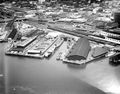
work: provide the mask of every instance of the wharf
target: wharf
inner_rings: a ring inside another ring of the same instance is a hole
[[[120,66],[113,67],[109,62],[109,58],[98,59],[89,63],[86,65],[81,66],[62,62],[61,61],[57,61],[56,58],[61,51],[65,52],[67,48],[67,41],[65,41],[52,55],[52,57],[45,59],[39,59],[17,56],[12,56],[5,55],[5,52],[7,43],[1,43],[0,46],[0,74],[2,74],[2,76],[0,76],[0,93],[3,94],[7,93],[8,94],[9,92],[12,94],[17,94],[19,93],[24,94],[28,93],[29,94],[120,94],[120,75],[119,77],[120,70]],[[72,26],[77,24],[79,28],[80,23],[68,22],[55,22],[51,23],[39,24],[35,21],[29,21],[28,20],[24,22],[45,30],[47,29],[49,25],[53,25],[57,23],[64,23],[64,26],[67,27],[67,25]],[[76,36],[65,34],[70,37],[72,37],[71,36],[76,38]],[[99,16],[93,14],[91,18],[93,17]],[[90,18],[89,22],[92,26],[91,20]],[[85,12],[86,11],[81,12],[84,14]],[[90,15],[86,15],[87,17]]]

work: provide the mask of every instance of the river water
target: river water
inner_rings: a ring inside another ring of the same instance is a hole
[[[2,94],[3,92],[7,94],[97,94],[104,94],[104,93],[86,82],[84,81],[88,79],[89,78],[85,78],[84,72],[85,68],[84,67],[69,65],[64,63],[60,61],[56,61],[56,57],[61,50],[66,47],[65,44],[65,43],[56,51],[50,59],[45,59],[41,60],[39,59],[22,57],[14,56],[6,56],[4,53],[5,48],[6,44],[2,44],[4,43],[0,44],[0,64],[1,82],[1,90]]]
[[[48,59],[39,59],[24,57],[13,56],[9,56],[5,55],[5,50],[6,44],[1,42],[0,47],[0,94],[105,94],[104,91],[108,94],[120,94],[120,75],[119,77],[120,70],[120,66],[114,67],[110,65],[109,64],[108,59],[104,59],[97,61],[92,62],[87,64],[87,66],[81,66],[63,63],[62,61],[57,61],[56,58],[59,52],[64,51],[65,47],[66,47],[66,43],[64,42],[62,46],[53,54],[53,56]]]

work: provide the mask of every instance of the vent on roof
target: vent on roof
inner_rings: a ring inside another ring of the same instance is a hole
[[[72,48],[66,57],[67,57],[68,60],[77,60],[86,59],[89,53],[91,47],[90,46],[89,40],[86,38],[82,38],[80,39],[75,43],[77,44],[74,44]]]

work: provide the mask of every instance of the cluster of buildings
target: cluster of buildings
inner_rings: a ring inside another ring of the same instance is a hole
[[[1,13],[0,17],[2,18],[3,16],[2,22],[5,22],[1,28],[0,37],[0,41],[3,42],[12,41],[10,46],[6,51],[6,54],[13,55],[18,55],[34,57],[39,57],[41,58],[46,57],[50,55],[54,52],[57,47],[56,45],[62,46],[60,45],[67,40],[68,44],[72,41],[72,47],[67,47],[69,48],[65,50],[64,56],[61,60],[69,62],[76,62],[77,60],[77,64],[80,64],[88,62],[93,60],[101,56],[108,57],[105,55],[109,53],[112,51],[104,49],[106,48],[106,44],[109,49],[111,49],[119,45],[120,45],[119,20],[119,12],[117,7],[115,7],[116,2],[114,0],[112,4],[112,10],[110,6],[112,2],[108,1],[104,2],[105,3],[101,8],[100,4],[94,4],[94,3],[88,6],[80,8],[76,8],[73,6],[64,5],[56,4],[59,6],[53,7],[53,5],[49,6],[43,3],[39,5],[34,3],[29,3],[28,6],[25,0],[24,2],[20,1],[26,5],[26,6],[22,7],[18,6],[15,6],[14,3],[8,6],[8,5],[3,4],[3,5],[0,9],[1,9],[0,13]],[[43,25],[47,27],[43,29],[43,27],[39,27],[39,25]],[[95,51],[99,52],[99,54],[95,55],[92,53],[96,53]],[[38,24],[38,26],[34,26],[34,22]],[[69,40],[69,36],[70,37],[74,40]],[[101,53],[97,50],[99,50],[102,49]],[[38,1],[41,2],[46,2],[44,1]],[[62,56],[60,53],[59,57]],[[95,47],[99,48],[101,49],[95,49],[97,48]],[[113,53],[116,54],[116,51]],[[30,5],[34,5],[34,9],[33,6]],[[29,24],[33,23],[33,25]],[[82,63],[78,63],[81,62],[82,60]],[[4,14],[7,13],[9,14]],[[114,51],[113,49],[112,52]]]

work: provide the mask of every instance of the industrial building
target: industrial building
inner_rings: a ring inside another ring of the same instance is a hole
[[[69,52],[67,56],[68,59],[71,60],[82,60],[86,59],[91,48],[90,45],[89,40],[85,38],[82,38],[77,41],[76,42],[72,47]]]
[[[120,0],[1,0],[0,3],[0,94],[120,94],[120,57],[119,59],[120,53]]]

